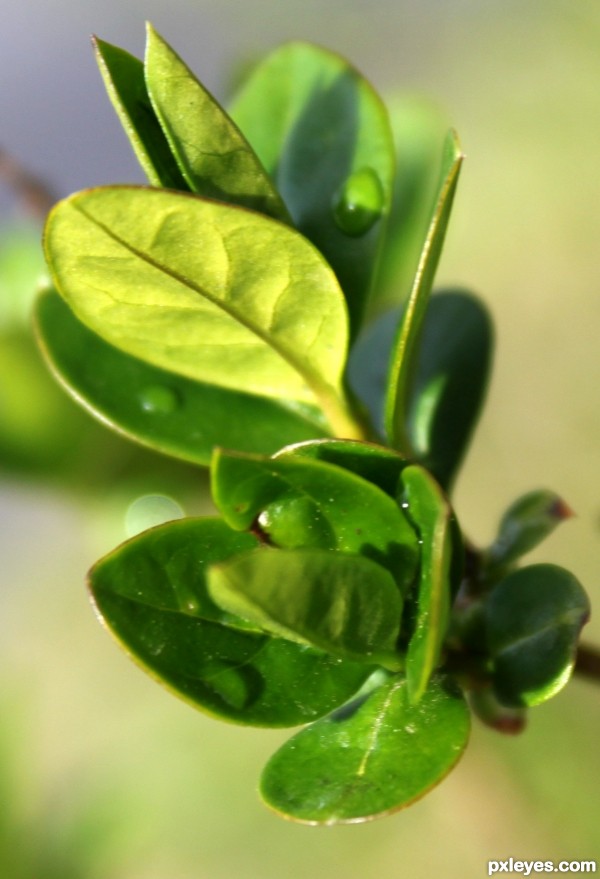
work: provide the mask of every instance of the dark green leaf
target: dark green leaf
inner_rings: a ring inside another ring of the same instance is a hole
[[[154,110],[181,171],[191,190],[205,196],[247,207],[286,221],[288,215],[281,198],[256,155],[237,127],[215,100],[204,88],[185,64],[163,39],[148,24],[145,63],[146,85]]]
[[[209,465],[214,446],[223,445],[249,452],[273,453],[284,443],[305,438],[321,436],[327,429],[319,410],[307,406],[288,409],[284,402],[233,391],[194,381],[152,366],[111,346],[77,320],[61,298],[51,289],[41,295],[36,306],[37,333],[45,355],[54,371],[72,395],[98,418],[129,437],[160,452],[201,465]]]
[[[274,51],[255,70],[233,104],[231,114],[250,141],[268,171],[273,177],[298,229],[316,244],[335,270],[348,301],[353,335],[360,326],[372,284],[373,273],[391,200],[394,170],[394,147],[386,110],[371,86],[340,57],[312,45],[293,43]]]
[[[393,344],[402,314],[402,308],[394,308],[380,316],[365,328],[351,349],[347,369],[347,375],[350,387],[368,412],[372,424],[380,437],[385,437],[384,414],[384,407],[389,368]]]
[[[263,215],[181,193],[132,187],[111,187],[85,191],[59,203],[49,215],[45,238],[46,255],[57,289],[83,323],[121,350],[156,366],[196,380],[235,390],[323,408],[336,431],[354,437],[359,430],[348,414],[342,388],[347,328],[345,301],[333,274],[318,252],[297,233]]]
[[[410,701],[416,704],[423,697],[430,678],[438,664],[448,625],[451,599],[450,577],[453,548],[451,522],[452,512],[445,496],[435,481],[427,471],[417,464],[404,468],[401,477],[403,506],[420,535],[420,565],[415,626],[409,641],[406,658],[406,674]]]
[[[449,490],[467,447],[483,401],[490,369],[493,340],[491,320],[485,307],[471,294],[461,291],[446,290],[437,292],[431,297],[424,319],[419,349],[415,355],[415,372],[408,393],[408,432],[414,456],[431,472],[445,489]],[[367,328],[352,350],[348,367],[349,380],[353,390],[368,409],[372,421],[378,431],[384,433],[384,405],[387,375],[393,342],[402,314],[402,309],[393,309],[380,317]]]
[[[441,181],[434,202],[428,231],[422,250],[413,287],[403,312],[394,343],[389,375],[385,411],[385,425],[390,444],[408,454],[411,450],[408,426],[409,392],[416,365],[416,361],[422,327],[435,275],[442,249],[463,157],[455,133],[450,131],[447,139],[442,160]]]
[[[139,161],[151,184],[156,186],[184,190],[189,188],[180,171],[152,107],[146,88],[143,63],[125,51],[95,37],[93,41],[97,60],[108,94]]]
[[[418,706],[410,703],[407,686],[403,678],[393,677],[366,697],[313,724],[297,734],[272,757],[264,770],[261,783],[261,793],[267,805],[287,817],[309,824],[354,823],[389,814],[412,803],[441,781],[454,766],[463,752],[469,733],[469,712],[461,696],[449,690],[441,679],[433,679]]]
[[[380,566],[363,556],[315,549],[281,550],[262,548],[235,557],[211,568],[208,581],[210,594],[218,605],[268,632],[313,646],[339,657],[383,665],[395,671],[400,667],[399,657],[395,653],[402,609],[402,598],[392,576]]]
[[[483,402],[490,372],[493,335],[491,320],[485,307],[473,295],[460,291],[446,291],[432,297],[424,321],[413,384],[409,391],[408,414],[408,431],[410,444],[419,461],[432,473],[445,490],[449,491],[466,451]]]
[[[566,503],[554,492],[547,490],[535,490],[520,497],[508,508],[501,520],[496,539],[486,554],[486,562],[490,568],[497,568],[509,565],[534,548],[551,533],[563,521],[573,515]]]
[[[336,465],[357,475],[377,486],[392,497],[396,498],[399,475],[408,462],[396,451],[372,443],[347,440],[321,438],[298,443],[282,449],[275,455],[276,458],[305,457]]]
[[[242,629],[248,624],[216,607],[208,594],[206,584],[207,567],[258,545],[254,536],[230,531],[219,519],[183,520],[156,528],[131,540],[100,561],[90,572],[90,585],[97,611],[108,628],[134,660],[155,678],[195,706],[232,722],[261,726],[289,726],[305,723],[331,710],[356,692],[373,670],[361,663],[341,662],[322,653],[285,640]]]
[[[316,548],[366,556],[389,570],[397,581],[402,593],[406,591],[415,574],[417,547],[415,533],[393,500],[378,488],[352,473],[334,465],[307,458],[285,457],[266,458],[216,451],[212,467],[212,491],[214,500],[230,527],[246,530],[256,522],[263,533],[276,545],[284,549]]]
[[[538,704],[555,695],[567,682],[572,671],[579,632],[589,616],[589,602],[585,592],[575,577],[566,570],[551,564],[539,564],[526,567],[509,575],[494,588],[485,605],[485,615],[488,647],[493,663],[493,681],[498,697],[503,704],[519,706]]]

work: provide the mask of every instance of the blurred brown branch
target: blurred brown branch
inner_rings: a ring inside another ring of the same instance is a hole
[[[44,219],[49,210],[55,202],[56,198],[48,185],[25,168],[12,156],[0,147],[0,182],[4,182],[10,188],[17,198],[20,207],[35,218]]]

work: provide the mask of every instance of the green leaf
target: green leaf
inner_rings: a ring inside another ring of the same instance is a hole
[[[434,474],[437,480],[446,490],[450,489],[469,443],[484,397],[490,370],[493,339],[491,320],[485,306],[471,293],[454,290],[438,291],[431,297],[424,318],[420,343],[415,356],[414,375],[408,390],[408,417],[407,430],[414,457]],[[402,315],[402,309],[393,309],[376,320],[367,328],[352,350],[348,367],[348,376],[351,387],[368,410],[374,427],[384,434],[384,411],[387,375],[393,343]]]
[[[413,383],[409,390],[407,430],[410,444],[418,460],[431,472],[446,491],[450,489],[464,456],[480,412],[490,374],[493,334],[491,319],[484,305],[472,295],[462,291],[445,291],[432,296],[424,321]]]
[[[145,62],[145,79],[151,101],[173,154],[191,190],[205,196],[247,207],[279,219],[288,220],[288,213],[279,195],[256,155],[237,127],[212,96],[208,93],[181,59],[148,23]]]
[[[250,452],[274,453],[285,442],[322,435],[327,428],[318,409],[309,406],[288,409],[284,402],[233,391],[193,381],[150,365],[111,346],[77,320],[61,298],[51,289],[40,296],[36,305],[36,329],[42,349],[52,369],[69,392],[98,418],[132,439],[163,453],[201,465],[209,465],[214,446],[224,445]]]
[[[423,697],[430,678],[439,663],[442,648],[448,625],[451,599],[450,577],[453,548],[451,523],[452,511],[442,491],[428,472],[417,464],[404,468],[401,477],[403,492],[403,506],[420,535],[421,554],[415,626],[409,641],[406,658],[406,674],[410,702],[416,704]]]
[[[585,592],[575,577],[566,570],[551,564],[539,564],[526,567],[512,573],[496,585],[485,604],[485,617],[488,647],[493,665],[493,681],[497,696],[502,703],[509,706],[529,706],[538,704],[552,697],[567,683],[573,667],[579,632],[589,616],[589,602]]]
[[[399,657],[395,653],[402,609],[402,598],[392,576],[377,564],[362,556],[316,549],[278,550],[262,548],[235,557],[211,568],[208,581],[210,594],[219,606],[268,632],[318,648],[341,658],[381,664],[396,671],[400,666]]]
[[[305,723],[332,710],[358,690],[373,670],[361,663],[343,662],[301,645],[244,629],[248,624],[216,607],[206,589],[207,567],[258,545],[255,537],[231,531],[223,522],[213,519],[183,520],[147,531],[107,555],[90,571],[90,586],[96,608],[103,622],[132,658],[146,671],[189,703],[223,719],[242,724],[279,727]]]
[[[216,451],[212,466],[212,492],[214,501],[230,527],[245,530],[257,525],[270,542],[284,549],[313,548],[366,556],[391,572],[404,594],[415,574],[417,550],[416,535],[395,502],[376,486],[337,466],[308,458],[282,457],[269,458]]]
[[[409,454],[411,450],[408,427],[409,390],[416,366],[416,360],[423,323],[446,232],[459,173],[463,158],[456,135],[451,130],[447,139],[442,160],[441,181],[433,206],[428,232],[424,242],[413,286],[407,303],[404,309],[394,344],[389,374],[387,396],[385,406],[385,427],[391,445]]]
[[[331,270],[310,244],[292,230],[257,213],[179,193],[133,187],[110,187],[85,191],[60,202],[49,215],[45,236],[46,256],[58,291],[84,324],[124,352],[188,378],[234,390],[323,408],[333,427],[343,435],[356,436],[358,428],[348,415],[341,388],[345,360],[347,321],[344,299]]]
[[[93,37],[96,59],[108,94],[133,148],[135,154],[151,184],[155,186],[183,190],[189,189],[172,154],[168,143],[153,110],[146,88],[143,63],[124,50]]]
[[[393,677],[368,696],[342,708],[338,712],[311,725],[296,735],[279,749],[266,766],[261,781],[261,794],[267,805],[286,817],[309,824],[355,823],[388,814],[409,805],[441,781],[454,766],[464,750],[469,734],[469,712],[462,697],[449,689],[442,679],[434,678],[419,705],[411,704],[404,678]]]
[[[392,204],[379,266],[372,304],[380,311],[405,301],[409,293],[430,219],[430,207],[438,181],[440,148],[448,128],[447,118],[437,105],[417,95],[402,94],[386,98],[395,145],[396,167]]]
[[[534,548],[550,534],[563,521],[573,515],[572,511],[557,494],[549,490],[534,490],[517,499],[507,510],[501,520],[496,539],[485,555],[485,562],[488,568],[497,569],[509,565]]]
[[[297,443],[281,449],[274,457],[279,458],[298,457],[318,460],[338,466],[349,471],[375,485],[389,495],[396,499],[399,475],[408,462],[398,452],[369,442],[321,438]]]
[[[301,43],[291,43],[273,52],[255,70],[233,103],[231,114],[250,141],[281,193],[297,228],[317,246],[336,272],[348,301],[353,336],[360,326],[372,285],[373,275],[391,201],[394,171],[394,148],[387,112],[378,96],[362,76],[340,57],[315,46]]]

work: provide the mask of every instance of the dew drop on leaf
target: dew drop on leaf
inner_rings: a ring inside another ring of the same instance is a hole
[[[142,410],[150,414],[165,415],[171,414],[178,408],[180,401],[178,394],[171,388],[165,385],[152,385],[143,389],[139,395],[139,400]]]
[[[125,530],[127,537],[132,537],[152,527],[177,519],[183,518],[184,512],[180,505],[173,499],[165,495],[149,494],[136,498],[129,506],[125,515]]]
[[[335,195],[333,201],[333,213],[334,219],[339,229],[349,236],[361,236],[367,233],[381,216],[384,204],[384,193],[380,179],[373,169],[366,167],[355,172],[348,178]]]

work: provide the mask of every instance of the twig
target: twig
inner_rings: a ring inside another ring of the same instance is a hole
[[[13,191],[24,209],[38,219],[44,219],[56,199],[49,187],[41,180],[22,167],[20,163],[0,147],[0,181],[3,180]]]
[[[574,672],[581,676],[600,683],[600,649],[587,645],[580,645],[578,649],[575,663]]]

